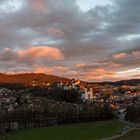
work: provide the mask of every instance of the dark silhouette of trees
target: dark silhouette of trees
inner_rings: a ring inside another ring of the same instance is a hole
[[[34,87],[30,89],[30,92],[33,93],[34,96],[39,97],[47,97],[45,98],[52,99],[58,101],[63,101],[72,103],[76,103],[81,101],[79,92],[73,89],[69,90],[65,90],[62,88],[55,87],[47,88]]]
[[[127,107],[126,113],[126,117],[125,115],[126,120],[134,122],[136,122],[140,121],[140,106],[139,108],[140,104],[139,103],[135,103],[132,105]]]

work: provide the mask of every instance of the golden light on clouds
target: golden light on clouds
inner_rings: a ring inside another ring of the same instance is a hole
[[[63,56],[61,52],[58,48],[54,48],[46,46],[34,46],[36,47],[31,47],[27,49],[23,50],[17,52],[19,56],[20,59],[23,59],[27,57],[35,59],[41,58],[45,58],[51,60],[62,60],[63,58]]]
[[[140,18],[137,9],[140,9],[140,1],[136,0],[97,0],[99,1],[91,0],[19,0],[1,0],[0,3],[0,72],[3,73],[38,72],[72,78],[78,78],[89,81],[113,81],[117,80],[139,78],[140,74],[139,70],[140,64],[140,31],[139,20]]]
[[[39,11],[46,12],[47,10],[47,9],[45,5],[45,1],[43,0],[29,0],[29,2],[32,8]]]

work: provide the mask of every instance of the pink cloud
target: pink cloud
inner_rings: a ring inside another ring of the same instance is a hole
[[[85,72],[85,76],[83,75],[81,75],[81,79],[85,80],[86,81],[100,81],[111,80],[122,79],[115,73],[117,72],[110,71],[103,69],[95,69],[97,70],[87,72],[86,74]]]
[[[109,60],[108,65],[113,68],[114,67],[119,67],[123,65],[116,63],[112,63],[114,62],[110,61]]]
[[[113,58],[118,59],[126,58],[130,55],[127,53],[118,53],[120,54],[115,54],[113,57]]]
[[[120,53],[113,55],[113,58],[116,59],[129,58],[127,57],[139,58],[140,56],[140,51],[133,51],[133,52],[129,54],[124,52],[125,53]]]
[[[35,70],[33,71],[36,73],[45,73],[51,75],[49,74],[53,74],[53,69],[49,67],[44,67],[36,66]]]
[[[103,76],[110,75],[111,76],[115,74],[114,72],[106,70],[107,69],[101,68],[97,68],[99,69],[95,69],[88,72],[87,75],[95,77],[93,76],[100,76],[98,77]]]
[[[58,48],[54,48],[46,46],[38,46],[36,47],[30,47],[29,49],[23,50],[22,50],[18,52],[19,58],[21,60],[28,58],[34,59],[45,58],[49,60],[62,60],[63,58],[63,56],[61,52]]]
[[[64,34],[62,30],[54,28],[50,28],[49,30],[48,28],[48,34],[51,36],[56,37],[60,37],[64,36]]]
[[[86,71],[81,72],[77,71],[73,71],[73,72],[71,71],[68,76],[69,77],[71,77],[72,74],[72,77],[82,79],[80,80],[91,81],[104,81],[104,79],[113,79],[111,78],[115,79],[118,78],[118,75],[116,74],[117,73],[111,70],[107,70],[103,68],[96,68],[98,69],[94,69]]]
[[[34,72],[37,73],[44,73],[52,75],[60,75],[61,76],[65,74],[63,73],[67,73],[69,70],[69,68],[68,67],[60,66],[52,66],[50,67],[46,66],[34,65],[34,70],[35,68]]]
[[[76,67],[79,68],[85,67],[87,65],[84,63],[79,63],[81,64],[77,64]]]
[[[132,56],[139,58],[140,58],[140,51],[134,51],[133,53],[132,51]]]
[[[45,3],[44,0],[29,0],[30,3],[32,8],[39,11],[45,11],[45,5],[44,7]]]

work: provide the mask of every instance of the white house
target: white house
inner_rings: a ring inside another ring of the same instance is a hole
[[[89,100],[90,101],[94,100],[93,99],[93,89],[91,88],[88,90],[86,87],[84,90],[84,94],[82,95],[82,99],[85,101]]]

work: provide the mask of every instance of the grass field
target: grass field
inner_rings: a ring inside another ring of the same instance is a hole
[[[120,138],[116,139],[112,139],[115,140],[140,140],[140,130],[134,130],[125,135]]]
[[[89,123],[73,124],[57,126],[53,126],[46,128],[39,128],[33,129],[19,130],[11,133],[9,137],[9,140],[94,140],[98,139],[115,135],[122,130],[125,125],[120,122],[119,122],[116,120],[112,120],[110,121],[105,121]]]

